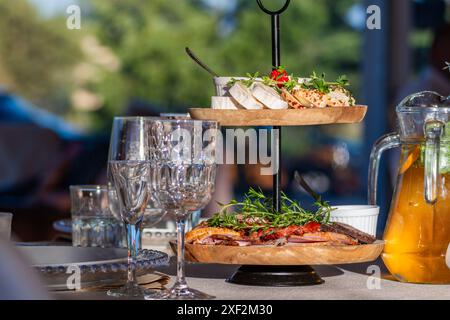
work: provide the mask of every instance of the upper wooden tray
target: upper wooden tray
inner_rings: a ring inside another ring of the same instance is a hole
[[[330,265],[347,264],[367,262],[376,260],[381,253],[384,247],[384,241],[378,239],[375,243],[363,245],[339,245],[335,246],[323,245],[319,243],[301,244],[293,244],[282,246],[253,246],[241,247],[237,246],[203,245],[185,244],[185,258],[191,262],[218,264],[249,265]],[[176,244],[171,242],[172,249],[176,252]]]
[[[266,109],[260,110],[225,110],[206,108],[190,108],[189,113],[193,119],[204,120],[216,120],[223,126],[299,126],[314,125],[359,123],[363,120],[367,111],[367,106],[360,106],[299,109],[275,110]]]

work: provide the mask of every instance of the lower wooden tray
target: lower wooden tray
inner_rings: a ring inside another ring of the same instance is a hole
[[[200,245],[186,244],[186,250],[185,259],[192,262],[239,265],[282,265],[286,266],[291,265],[330,265],[360,263],[373,261],[377,259],[381,253],[384,247],[384,241],[378,240],[372,244],[351,246],[347,245],[331,246],[316,244],[292,244],[279,247],[271,246],[249,246],[245,247]],[[174,249],[176,244],[171,243]]]
[[[315,125],[360,123],[364,118],[367,111],[367,106],[341,107],[317,108],[301,109],[273,110],[268,109],[256,110],[225,110],[206,108],[190,108],[189,111],[191,118],[201,120],[214,120],[219,122],[223,126],[298,126]]]

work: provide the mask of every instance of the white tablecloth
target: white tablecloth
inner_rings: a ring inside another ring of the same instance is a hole
[[[285,288],[248,286],[230,284],[224,281],[238,268],[234,266],[188,264],[187,268],[188,282],[190,286],[215,296],[219,299],[230,300],[276,300],[335,299],[339,300],[358,299],[418,299],[422,300],[433,299],[450,299],[450,285],[426,285],[406,284],[391,280],[384,270],[381,278],[373,278],[367,273],[367,268],[372,265],[382,265],[381,261],[376,263],[341,266],[315,266],[316,270],[326,282],[320,285],[304,287],[289,287]],[[53,294],[54,298],[63,299],[108,299],[105,293],[99,292],[66,292]],[[171,275],[175,275],[175,266],[173,260],[170,266],[157,269]]]

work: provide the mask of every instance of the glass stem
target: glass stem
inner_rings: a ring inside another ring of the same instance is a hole
[[[137,256],[140,250],[141,242],[141,231],[140,224],[126,224],[127,235],[128,253],[128,268],[127,277],[128,283],[136,283],[136,268]]]
[[[187,284],[185,278],[185,265],[184,261],[185,253],[185,227],[186,219],[184,214],[177,215],[176,221],[177,227],[177,279],[175,285],[176,288],[180,289],[187,288]]]

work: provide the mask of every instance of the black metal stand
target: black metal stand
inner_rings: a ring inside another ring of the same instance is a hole
[[[260,266],[241,266],[229,279],[225,280],[230,283],[242,285],[261,286],[286,287],[299,286],[309,286],[325,283],[311,266]]]
[[[322,284],[324,282],[311,266],[242,266],[226,281],[235,284],[261,286],[275,286],[279,287],[292,286],[301,286]],[[258,5],[262,11],[271,16],[272,36],[272,66],[275,70],[281,65],[280,60],[280,16],[289,6],[291,0],[287,0],[282,8],[276,11],[269,10],[262,4],[262,0],[256,0]],[[273,144],[274,148],[273,152],[274,156],[276,172],[273,178],[273,208],[274,212],[280,212],[281,190],[281,127],[277,126],[272,128],[275,130],[275,140]]]
[[[280,59],[280,16],[288,7],[290,3],[290,0],[287,0],[282,8],[276,11],[270,11],[262,4],[262,0],[257,0],[258,5],[262,11],[271,16],[272,49],[272,67],[275,71],[281,64]],[[280,172],[281,158],[281,126],[277,126],[272,128],[276,131],[275,138],[275,142],[273,143],[274,149],[272,152],[275,156],[275,164],[276,172],[273,178],[273,209],[276,213],[280,210],[281,188],[281,176]]]

